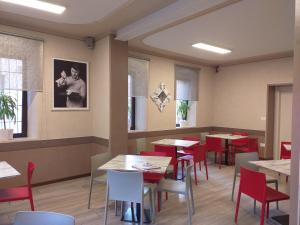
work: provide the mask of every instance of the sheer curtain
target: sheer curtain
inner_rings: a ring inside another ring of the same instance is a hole
[[[7,89],[7,82],[9,79],[9,89],[13,90],[17,90],[39,92],[43,90],[43,71],[42,67],[43,61],[43,41],[36,40],[5,34],[0,34],[0,57],[1,61],[0,76],[0,89]],[[18,79],[18,77],[12,78],[14,74],[11,73],[21,74],[22,79]],[[22,71],[19,71],[21,67]]]

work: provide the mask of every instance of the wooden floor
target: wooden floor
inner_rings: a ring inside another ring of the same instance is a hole
[[[89,211],[87,208],[87,200],[89,188],[89,178],[85,177],[68,181],[37,187],[33,191],[36,210],[61,212],[75,216],[77,225],[98,225],[103,224],[104,205],[105,193],[105,187],[100,185],[95,185],[92,197],[92,207]],[[209,181],[204,180],[205,176],[202,172],[200,178],[200,184],[194,186],[194,190],[196,213],[193,217],[193,225],[234,225],[234,214],[235,204],[230,200],[231,194],[233,175],[233,166],[223,166],[221,170],[211,162],[209,165]],[[163,202],[162,211],[156,215],[156,225],[178,225],[187,224],[187,215],[184,197],[172,194],[169,194],[169,200]],[[24,201],[9,203],[0,203],[0,225],[12,225],[16,211],[20,211],[29,210],[29,203]],[[257,214],[253,214],[253,201],[247,197],[243,197],[241,203],[239,222],[240,225],[255,225],[259,224],[260,207],[258,205]],[[289,201],[280,203],[280,211],[276,211],[275,204],[270,205],[270,215],[279,215],[288,212]],[[112,204],[109,213],[108,224],[132,224],[120,222],[120,217],[114,216],[114,208]],[[286,192],[287,186],[283,177],[281,177],[280,190]],[[270,220],[264,224],[272,224]]]

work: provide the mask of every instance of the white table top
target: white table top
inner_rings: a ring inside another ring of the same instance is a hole
[[[286,150],[291,151],[292,149],[292,148],[291,144],[285,144],[282,146],[284,146]]]
[[[248,162],[256,165],[259,167],[274,171],[285,175],[288,176],[290,176],[290,173],[291,161],[290,159],[287,159],[283,160],[266,160],[254,161],[250,161]]]
[[[181,139],[163,139],[161,140],[160,140],[152,142],[152,144],[157,145],[171,146],[182,147],[190,147],[194,145],[199,143],[199,141],[179,140]]]
[[[6,178],[20,175],[20,173],[18,171],[5,161],[0,161],[0,178]]]
[[[235,140],[247,138],[248,136],[237,135],[227,134],[208,134],[210,135],[206,135],[206,137],[211,137],[224,139],[231,140]]]
[[[155,169],[147,170],[147,171],[155,173],[159,173],[164,174],[172,158],[170,157],[150,156],[130,155],[119,155],[117,156],[98,168],[98,170],[109,170],[130,171],[140,171],[136,168],[132,166],[143,164],[147,162],[157,168]]]

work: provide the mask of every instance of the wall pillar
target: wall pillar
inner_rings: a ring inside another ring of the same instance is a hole
[[[290,183],[291,181],[290,190],[290,225],[296,225],[300,224],[300,185],[299,181],[300,181],[299,177],[300,165],[300,0],[295,0],[295,31],[294,54],[294,69],[293,92],[293,105],[292,128],[292,155],[291,172],[291,176]]]

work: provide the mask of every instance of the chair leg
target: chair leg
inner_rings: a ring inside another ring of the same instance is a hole
[[[168,200],[168,193],[166,191],[165,195],[165,199]]]
[[[173,174],[173,179],[176,180],[177,180],[178,174],[178,164],[175,164],[173,167],[173,171],[174,169]]]
[[[192,225],[192,215],[190,205],[189,194],[187,190],[186,196],[184,197],[186,197],[186,201],[188,214],[188,221],[189,225]]]
[[[104,223],[104,225],[108,224],[107,223],[107,217],[108,211],[108,207],[109,193],[108,195],[109,191],[107,186],[106,200],[105,207]]]
[[[220,152],[219,155],[219,169],[221,169],[222,157],[222,152]]]
[[[237,223],[238,215],[239,211],[240,201],[241,196],[241,192],[239,191],[236,205],[235,220],[236,225]]]
[[[161,192],[157,192],[157,202],[158,200],[157,205],[157,209],[159,213],[161,209],[161,202],[162,204],[161,197]]]
[[[183,181],[184,173],[184,165],[185,167],[184,163],[185,165],[184,160],[182,160],[181,163],[181,169],[182,175],[182,179]]]
[[[254,200],[254,204],[253,213],[256,214],[256,200]]]
[[[278,182],[276,179],[275,184],[275,188],[278,192]],[[276,205],[277,210],[279,210],[279,203],[277,200]]]
[[[31,210],[34,211],[35,209],[34,208],[34,204],[32,194],[31,194],[30,198],[29,198]]]
[[[199,163],[199,169],[201,172],[201,160]]]
[[[204,164],[206,172],[206,178],[208,181],[208,171],[207,162],[205,158]]]
[[[231,200],[234,201],[234,194],[235,188],[236,178],[236,174],[234,174],[233,184],[232,189],[232,193]]]
[[[196,163],[194,163],[194,173],[195,183],[197,186],[197,176],[196,167]]]
[[[144,198],[142,198],[142,200],[140,210],[140,225],[143,225],[144,223]]]
[[[151,219],[152,223],[154,223],[155,217],[155,203],[153,202],[152,189],[151,189],[149,193],[150,208],[151,209],[150,211],[151,215]]]
[[[91,178],[90,185],[89,195],[88,204],[88,209],[90,209],[91,193],[92,193],[93,182],[93,178]]]
[[[264,225],[265,210],[266,205],[265,201],[262,205],[261,212],[261,218],[260,225]]]
[[[215,164],[217,161],[217,152],[215,152],[214,155],[215,155],[214,160],[215,158]]]
[[[269,201],[267,204],[267,218],[269,218]]]
[[[118,201],[113,202],[115,203],[115,216],[119,215],[118,214]]]
[[[193,191],[192,184],[190,181],[190,189],[189,189],[191,197],[192,207],[192,212],[194,216],[195,212],[194,200]]]

